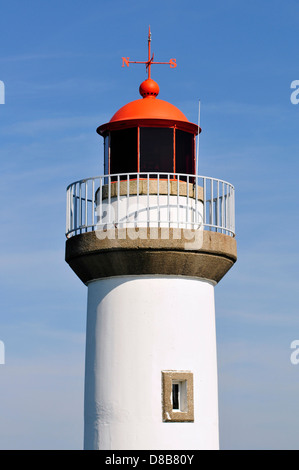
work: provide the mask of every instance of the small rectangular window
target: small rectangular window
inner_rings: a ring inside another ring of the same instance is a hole
[[[193,375],[191,372],[183,371],[162,371],[162,407],[163,421],[167,422],[171,421],[176,422],[187,422],[185,421],[193,422],[194,420],[193,383]]]

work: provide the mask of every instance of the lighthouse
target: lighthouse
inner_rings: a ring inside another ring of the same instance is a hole
[[[131,61],[129,57],[122,58],[124,68],[135,62],[145,64],[148,78],[139,86],[140,97],[120,107],[112,116],[109,122],[100,125],[96,130],[104,143],[104,166],[99,176],[82,179],[69,185],[67,191],[66,262],[87,287],[87,307],[84,418],[84,448],[104,450],[195,449],[219,449],[217,362],[214,289],[237,260],[234,217],[234,187],[229,182],[197,174],[196,142],[201,132],[199,125],[193,123],[174,105],[161,99],[159,85],[151,77],[151,66],[168,63],[171,69],[176,66],[176,59],[156,63],[151,53],[151,35],[149,31],[148,42],[148,58],[145,62]]]

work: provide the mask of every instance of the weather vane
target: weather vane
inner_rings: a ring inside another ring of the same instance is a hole
[[[154,64],[166,64],[170,65],[171,68],[175,68],[177,66],[176,59],[171,59],[167,62],[158,62],[154,61],[154,53],[151,57],[151,33],[150,28],[149,26],[148,43],[148,60],[146,61],[130,61],[128,57],[122,57],[122,67],[126,66],[125,65],[129,67],[129,63],[140,64],[145,64],[149,80],[151,77],[151,65]]]

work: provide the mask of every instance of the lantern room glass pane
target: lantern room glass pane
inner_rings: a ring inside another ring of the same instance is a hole
[[[130,128],[128,129],[112,131],[110,133],[110,174],[129,173],[137,173],[137,151],[138,147],[137,142],[137,128]]]
[[[177,129],[176,132],[176,173],[191,174],[195,174],[194,161],[194,135],[190,133]]]
[[[173,128],[140,128],[140,172],[167,172],[171,173],[174,171],[173,166]]]

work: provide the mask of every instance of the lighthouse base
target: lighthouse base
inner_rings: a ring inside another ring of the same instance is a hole
[[[218,407],[214,282],[208,280],[164,275],[112,277],[88,282],[88,298],[86,352],[84,448],[104,450],[156,450],[218,449]]]

